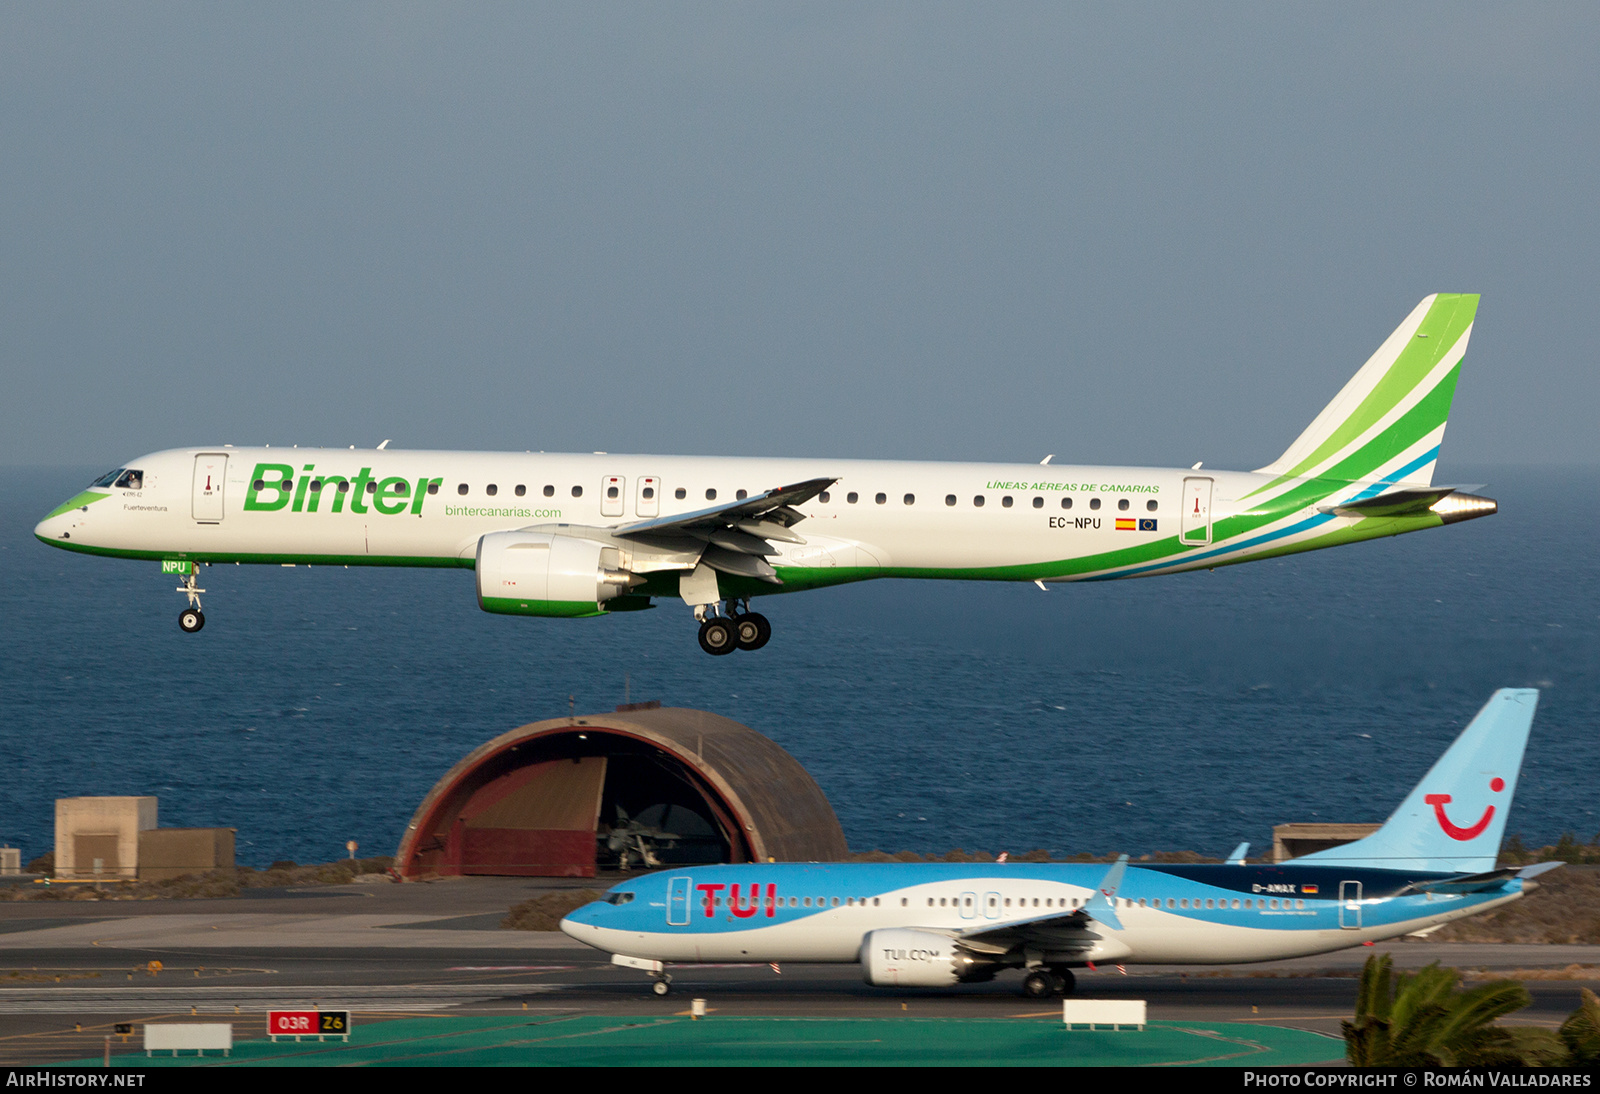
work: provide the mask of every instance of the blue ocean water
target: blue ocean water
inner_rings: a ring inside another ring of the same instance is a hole
[[[1275,822],[1382,819],[1497,686],[1539,686],[1544,693],[1510,827],[1533,843],[1600,831],[1595,789],[1600,763],[1600,594],[1594,562],[1600,476],[1594,469],[1447,469],[1452,481],[1490,482],[1499,516],[1408,536],[1192,575],[1054,588],[971,583],[877,582],[764,601],[776,635],[759,655],[704,656],[682,605],[591,620],[521,620],[478,612],[470,571],[215,566],[202,572],[208,627],[192,637],[175,626],[182,600],[155,564],[85,558],[34,541],[32,524],[104,468],[0,468],[0,839],[31,857],[51,848],[54,798],[94,794],[159,794],[162,825],[237,827],[241,863],[332,860],[355,838],[366,855],[391,853],[421,796],[458,757],[504,729],[558,714],[609,710],[626,697],[715,710],[764,732],[792,752],[822,784],[854,849],[1224,852],[1240,839],[1266,845]]]

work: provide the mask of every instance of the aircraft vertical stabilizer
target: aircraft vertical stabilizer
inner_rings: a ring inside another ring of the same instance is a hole
[[[1353,481],[1385,481],[1430,484],[1479,299],[1476,294],[1435,294],[1424,299],[1278,460],[1258,471],[1282,479],[1313,477]]]
[[[1444,872],[1480,873],[1494,870],[1539,694],[1533,689],[1500,689],[1495,694],[1380,829],[1364,839],[1293,859],[1296,864],[1317,863]]]

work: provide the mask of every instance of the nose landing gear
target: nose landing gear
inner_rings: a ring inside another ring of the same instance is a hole
[[[179,626],[186,633],[192,634],[201,630],[206,622],[201,607],[199,594],[207,591],[197,587],[197,575],[192,569],[183,584],[177,587],[176,591],[186,594],[190,605],[179,614]]]

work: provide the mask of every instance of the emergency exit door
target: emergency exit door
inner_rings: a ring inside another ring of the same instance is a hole
[[[1180,521],[1180,544],[1191,546],[1206,545],[1212,541],[1211,512],[1212,489],[1214,480],[1208,477],[1186,477],[1184,481],[1184,488]]]

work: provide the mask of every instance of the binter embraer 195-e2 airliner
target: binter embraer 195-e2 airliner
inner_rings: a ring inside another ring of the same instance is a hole
[[[767,619],[749,609],[752,597],[882,577],[1058,582],[1136,577],[1214,567],[1418,530],[1494,513],[1496,502],[1431,480],[1479,297],[1440,293],[1424,299],[1282,456],[1254,472],[1035,464],[999,464],[388,450],[214,446],[157,451],[110,472],[50,513],[34,530],[49,545],[86,553],[160,562],[189,598],[179,624],[191,633],[203,627],[197,566],[224,563],[462,567],[476,571],[478,603],[486,612],[572,618],[648,608],[655,597],[676,598],[693,608],[703,649],[714,654],[762,647],[772,633]]]

